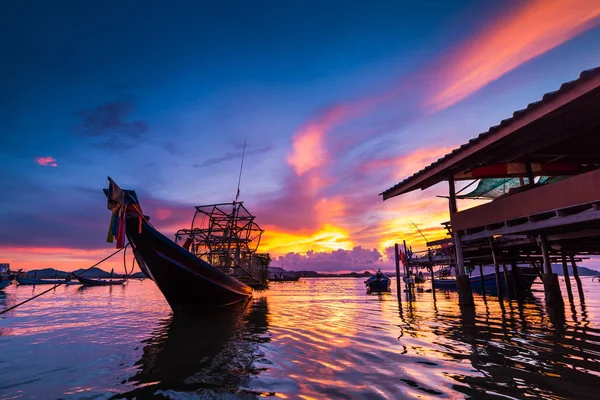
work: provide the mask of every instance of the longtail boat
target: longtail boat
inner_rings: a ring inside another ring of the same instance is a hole
[[[390,288],[391,282],[390,278],[386,276],[379,269],[376,274],[368,278],[365,282],[367,290],[367,293],[373,293],[390,292],[391,290]]]
[[[82,285],[87,286],[102,286],[117,285],[121,285],[125,283],[127,279],[95,279],[87,278],[80,276],[74,276]]]
[[[265,289],[267,285],[269,255],[256,253],[263,230],[255,223],[255,217],[244,207],[242,202],[222,203],[195,207],[196,211],[190,229],[180,229],[175,235],[175,241],[169,239],[152,226],[150,218],[144,215],[135,192],[130,190],[122,190],[109,178],[109,189],[104,191],[108,197],[109,207],[113,212],[113,225],[119,225],[112,231],[118,234],[123,231],[131,246],[136,260],[143,273],[155,282],[174,311],[190,309],[208,309],[230,305],[248,299],[252,294],[253,289]],[[123,244],[122,237],[117,237],[117,244]]]
[[[66,279],[46,279],[34,277],[22,276],[17,276],[16,279],[19,285],[46,285],[63,283],[63,284],[69,281]]]

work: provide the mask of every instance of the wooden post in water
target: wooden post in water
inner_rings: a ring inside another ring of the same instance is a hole
[[[473,301],[472,290],[469,277],[466,273],[465,268],[463,250],[459,232],[453,230],[454,243],[456,256],[456,281],[459,298],[459,303],[462,305],[474,305]],[[454,178],[451,176],[448,181],[449,185],[449,205],[450,217],[457,213],[457,208],[455,187]]]
[[[570,259],[574,278],[575,278],[578,289],[580,300],[583,304],[585,302],[583,290],[580,278],[578,272],[578,268],[573,255],[570,255]]]
[[[481,264],[480,263],[479,268],[481,283],[481,287],[483,294],[484,297],[485,295],[485,286],[484,279],[483,268]]]
[[[511,292],[510,288],[511,286],[509,282],[508,270],[506,264],[504,263],[503,262],[502,267],[504,275],[504,279],[505,283],[506,291],[507,296],[510,296],[510,292]]]
[[[495,274],[496,284],[497,293],[499,297],[502,297],[502,293],[501,289],[499,271],[499,266],[494,248],[491,240],[489,240],[489,243],[492,255],[494,267]]]
[[[430,276],[431,282],[431,286],[434,299],[435,301],[435,288],[434,275],[432,258],[431,249],[428,249],[428,258],[430,262],[429,267]]]
[[[511,260],[511,266],[512,284],[516,295],[518,295],[521,291],[520,275],[517,263],[514,259],[512,262]]]
[[[397,296],[399,305],[401,305],[401,289],[400,278],[401,280],[400,273],[400,262],[398,250],[398,245],[396,242],[395,247],[395,258],[396,276]]]
[[[562,307],[562,312],[564,315],[564,304],[561,293],[557,275],[552,272],[549,250],[549,247],[546,236],[540,235],[539,240],[543,258],[543,270],[544,272],[542,278],[544,285],[545,296],[547,308],[550,307],[557,310]]]
[[[561,254],[561,258],[562,264],[563,274],[565,281],[565,285],[567,290],[568,298],[570,303],[573,304],[573,297],[570,279],[568,269],[566,255],[564,251]]]
[[[406,286],[409,291],[412,289],[412,285],[410,284],[409,275],[409,262],[407,249],[408,249],[407,245],[405,240],[403,240],[404,253],[406,262],[404,266],[405,272],[405,280]]]

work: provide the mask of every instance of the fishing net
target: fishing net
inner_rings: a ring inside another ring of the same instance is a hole
[[[472,191],[466,194],[459,195],[455,196],[460,199],[477,199],[481,198],[488,199],[494,199],[499,197],[499,196],[507,194],[510,189],[516,187],[521,186],[520,178],[489,178],[487,179],[480,179],[476,188]],[[553,177],[541,176],[537,182],[539,184],[551,183],[564,178],[565,177]],[[529,180],[528,178],[523,178],[524,184],[528,184]]]

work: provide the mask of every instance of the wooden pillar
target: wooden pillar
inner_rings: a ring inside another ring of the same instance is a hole
[[[395,247],[395,259],[396,273],[396,277],[397,295],[398,303],[401,304],[401,287],[400,278],[401,280],[400,273],[400,262],[398,249],[398,245],[396,242]]]
[[[405,280],[406,286],[409,291],[412,287],[413,286],[409,283],[410,281],[409,272],[410,270],[409,265],[408,250],[405,239],[403,243],[405,259],[406,262],[404,266],[405,272]]]
[[[565,284],[567,291],[568,297],[571,304],[573,303],[573,297],[570,279],[568,269],[566,255],[564,251],[563,251],[561,255],[562,266],[563,270],[563,275],[565,280]]]
[[[503,263],[502,266],[503,271],[504,275],[504,279],[506,290],[507,297],[508,295],[509,297],[511,292],[510,287],[511,287],[508,274],[508,270],[506,264]]]
[[[466,273],[464,263],[463,251],[460,236],[457,231],[453,231],[456,259],[456,278],[457,288],[459,295],[459,303],[462,305],[473,305],[473,300],[472,291],[469,278]],[[449,177],[449,205],[450,217],[457,212],[456,196],[454,180],[453,177]]]
[[[466,276],[466,273],[464,265],[464,259],[462,245],[458,232],[453,231],[454,242],[455,246],[456,258],[456,264],[457,276]],[[457,213],[457,206],[456,199],[455,184],[452,177],[448,180],[449,184],[449,206],[450,216],[452,217],[453,214]]]
[[[495,250],[492,243],[490,238],[489,243],[491,251],[494,267],[495,277],[496,283],[497,295],[502,298],[502,293],[500,280],[499,271],[499,266]]]
[[[519,268],[515,259],[514,261],[511,261],[511,267],[512,283],[516,294],[518,295],[522,290],[521,278]]]
[[[582,303],[585,301],[584,298],[583,288],[581,282],[578,272],[578,268],[573,255],[570,255],[570,259],[574,278],[575,278],[578,289],[579,296]]]
[[[561,293],[557,275],[552,272],[549,250],[549,248],[546,237],[543,235],[539,235],[539,241],[543,258],[543,270],[544,272],[542,277],[544,288],[547,309],[550,315],[557,315],[561,314],[564,315],[564,304]],[[555,316],[554,320],[558,320]]]
[[[484,280],[483,267],[480,263],[479,268],[481,284],[481,287],[483,295],[485,296],[485,287]]]
[[[552,274],[552,270],[551,265],[549,253],[548,244],[545,236],[541,235],[539,235],[539,240],[543,258],[543,273],[546,274]]]
[[[428,249],[428,259],[430,263],[429,264],[429,269],[431,282],[431,286],[434,299],[435,301],[435,287],[434,276],[433,265],[431,249]]]

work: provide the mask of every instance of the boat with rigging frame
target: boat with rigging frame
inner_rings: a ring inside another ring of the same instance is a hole
[[[113,231],[125,234],[132,248],[135,258],[143,273],[155,282],[174,311],[193,309],[208,309],[225,306],[247,300],[252,294],[253,289],[266,289],[270,258],[268,254],[257,253],[263,231],[255,221],[255,217],[244,207],[243,202],[224,203],[196,206],[196,210],[190,229],[180,229],[175,235],[175,242],[169,239],[152,226],[150,218],[144,215],[135,192],[130,190],[122,190],[109,178],[109,189],[105,191],[109,200],[109,207],[113,212],[113,223],[119,226]]]

